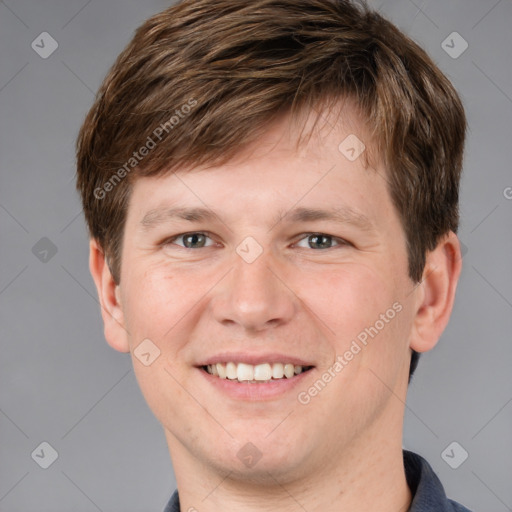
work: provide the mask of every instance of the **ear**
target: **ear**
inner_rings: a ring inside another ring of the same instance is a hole
[[[95,239],[91,239],[90,244],[89,267],[98,292],[104,326],[104,335],[109,345],[117,351],[125,353],[130,351],[127,331],[124,324],[124,317],[122,307],[120,300],[120,292],[119,287],[115,282],[109,268],[103,251]]]
[[[421,283],[416,288],[417,301],[415,318],[409,347],[418,352],[425,352],[432,349],[436,345],[450,318],[454,301],[456,289],[462,266],[462,258],[459,240],[451,230],[438,244],[436,248],[428,253],[426,257],[426,263]]]

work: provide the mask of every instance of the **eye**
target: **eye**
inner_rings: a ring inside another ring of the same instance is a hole
[[[186,233],[175,236],[164,241],[162,245],[167,245],[174,244],[180,246],[182,244],[176,244],[177,240],[183,239],[183,247],[189,249],[193,249],[207,247],[210,245],[206,245],[206,240],[211,238],[205,233],[201,232],[189,232],[191,233]]]
[[[174,236],[163,241],[161,245],[165,246],[174,245],[188,249],[198,249],[212,246],[214,243],[210,236],[206,233],[202,232],[190,232]],[[308,233],[294,245],[302,248],[325,249],[329,249],[338,246],[348,246],[352,244],[340,238],[328,234],[320,233]],[[305,240],[308,244],[308,248],[300,245]],[[212,242],[208,245],[207,243],[208,238]],[[182,240],[181,244],[176,242]]]
[[[309,233],[301,240],[306,240],[310,244],[310,248],[325,249],[332,248],[332,243],[335,242],[337,246],[346,246],[350,244],[344,240],[327,234],[319,233]]]

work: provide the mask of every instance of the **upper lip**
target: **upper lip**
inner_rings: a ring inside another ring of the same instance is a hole
[[[243,352],[225,352],[214,355],[203,360],[197,364],[198,367],[220,363],[234,362],[255,365],[266,363],[289,363],[301,366],[314,366],[312,363],[300,358],[285,354],[277,353],[264,353],[260,354]]]

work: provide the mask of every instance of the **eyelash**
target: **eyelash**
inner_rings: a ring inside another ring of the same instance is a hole
[[[352,246],[351,243],[341,238],[330,235],[326,233],[316,232],[302,233],[300,240],[299,238],[295,244],[311,236],[325,236],[337,242],[337,246],[329,247],[325,249],[313,249],[311,250],[324,251],[338,247],[348,246]],[[208,232],[197,231],[199,232],[188,232],[176,235],[172,237],[166,239],[158,245],[167,246],[172,244],[176,240],[183,237],[190,235],[203,235],[211,239],[212,239]],[[188,250],[192,250],[205,249],[212,246],[202,247],[195,249],[189,248],[182,246],[177,245],[182,249]]]

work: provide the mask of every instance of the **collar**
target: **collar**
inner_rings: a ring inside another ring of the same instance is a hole
[[[413,496],[412,502],[408,512],[471,512],[466,508],[459,504],[447,498],[443,487],[439,479],[427,461],[419,455],[407,450],[403,450],[404,465],[407,483]],[[171,497],[164,511],[165,512],[180,512],[180,507],[178,491],[176,490]]]
[[[404,465],[407,483],[411,491],[413,498],[408,512],[471,512],[466,508],[459,504],[447,498],[443,487],[439,479],[427,461],[419,455],[407,450],[403,450]]]

